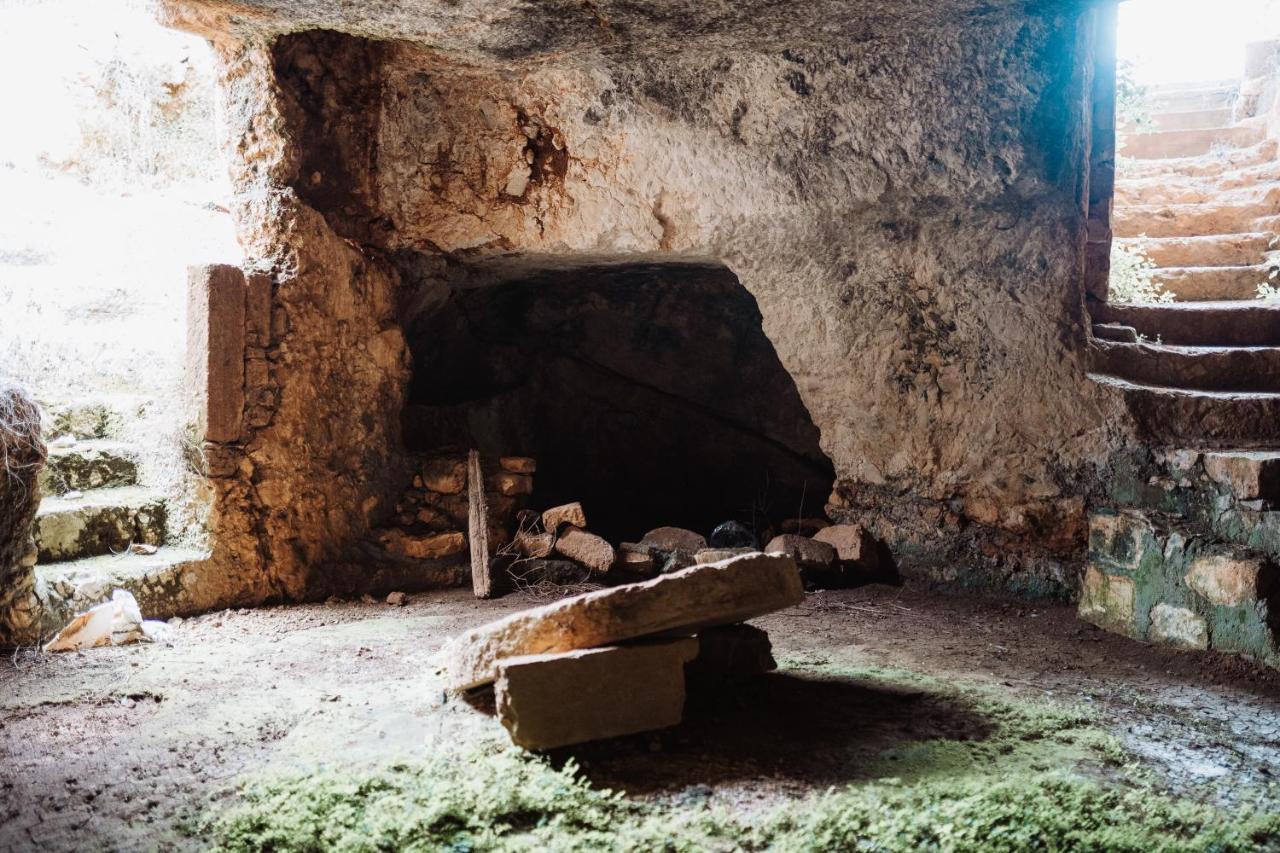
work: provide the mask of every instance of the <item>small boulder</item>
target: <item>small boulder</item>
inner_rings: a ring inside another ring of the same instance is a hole
[[[525,558],[546,558],[553,552],[555,544],[555,535],[550,533],[531,533],[522,529],[515,536],[514,543],[521,556]]]
[[[684,551],[695,553],[699,550],[707,547],[707,540],[701,535],[686,529],[675,527],[662,527],[649,531],[641,540],[641,544],[667,551]]]
[[[855,563],[869,572],[876,568],[877,556],[875,541],[862,526],[854,524],[837,524],[825,528],[814,535],[813,539],[818,542],[824,542],[836,548],[837,559],[843,563]]]
[[[630,575],[636,575],[644,577],[652,577],[657,571],[655,561],[648,549],[631,543],[623,543],[618,550],[615,569]]]
[[[405,606],[408,601],[408,597],[404,592],[396,591],[388,594],[385,600],[388,605],[399,607]]]
[[[542,513],[542,521],[544,528],[549,532],[557,532],[561,526],[566,525],[582,529],[586,527],[585,513],[582,506],[578,501],[551,508]]]
[[[764,549],[766,554],[784,554],[793,557],[807,586],[822,588],[831,585],[834,567],[836,562],[836,550],[832,545],[795,534],[783,534],[773,538]]]
[[[604,539],[579,528],[571,526],[561,532],[555,543],[555,551],[590,568],[594,572],[602,574],[608,572],[615,562],[616,555],[612,546]]]
[[[718,688],[748,680],[777,668],[768,635],[765,631],[747,624],[736,624],[708,628],[698,632],[699,649],[696,658],[686,665],[686,676],[690,687],[707,688]]]
[[[709,547],[719,549],[746,548],[757,549],[759,542],[754,532],[745,525],[736,521],[727,521],[717,526],[712,532],[708,542]]]

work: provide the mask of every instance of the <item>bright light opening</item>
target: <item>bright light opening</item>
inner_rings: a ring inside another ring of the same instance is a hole
[[[1134,81],[1148,85],[1239,79],[1242,75],[1246,44],[1250,42],[1280,37],[1280,0],[1126,0],[1120,4],[1118,58],[1132,63]]]

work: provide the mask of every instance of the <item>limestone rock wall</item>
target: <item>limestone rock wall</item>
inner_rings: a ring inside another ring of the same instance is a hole
[[[401,284],[395,269],[514,253],[699,257],[726,264],[756,299],[767,334],[812,416],[837,476],[832,512],[870,521],[904,566],[936,567],[971,558],[1006,582],[1046,591],[1067,589],[1084,545],[1083,500],[1096,466],[1127,437],[1122,413],[1084,378],[1083,280],[1094,8],[1088,3],[796,4],[787,13],[710,4],[666,17],[625,4],[588,4],[598,17],[586,26],[576,5],[558,30],[529,9],[414,6],[418,18],[390,13],[414,4],[381,4],[366,14],[319,3],[169,3],[169,21],[215,38],[221,50],[240,231],[249,256],[275,280],[267,376],[277,398],[268,423],[249,429],[238,471],[218,484],[222,542],[271,587],[293,595],[308,586],[307,570],[360,536],[391,492],[399,445],[395,426],[408,375],[396,304],[428,297]]]

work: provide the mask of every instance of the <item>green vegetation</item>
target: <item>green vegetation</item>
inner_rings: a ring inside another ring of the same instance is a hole
[[[1117,66],[1116,106],[1118,119],[1128,132],[1144,132],[1152,129],[1154,125],[1151,115],[1150,95],[1148,87],[1136,81],[1134,63],[1130,60],[1121,60]]]
[[[1239,809],[1228,815],[1210,806],[1171,797],[1144,780],[1119,745],[1078,709],[1053,703],[1025,703],[988,687],[950,687],[912,672],[800,664],[814,673],[924,694],[921,701],[948,701],[984,720],[988,736],[902,742],[870,764],[850,769],[850,778],[867,778],[757,815],[733,813],[698,802],[639,803],[591,785],[571,762],[559,769],[543,759],[513,749],[437,757],[421,763],[260,779],[244,786],[239,802],[210,816],[205,828],[220,851],[530,850],[691,851],[699,850],[866,851],[1240,851],[1280,846],[1280,816]]]
[[[1166,303],[1174,301],[1174,295],[1164,289],[1154,278],[1155,265],[1141,250],[1124,246],[1113,241],[1110,262],[1111,266],[1109,282],[1109,302],[1126,304]]]

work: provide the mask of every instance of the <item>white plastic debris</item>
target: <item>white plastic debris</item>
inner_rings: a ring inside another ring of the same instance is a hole
[[[122,645],[135,642],[154,640],[155,631],[149,629],[153,623],[143,621],[139,606],[132,594],[125,590],[115,589],[111,600],[78,615],[43,648],[47,652],[72,651],[109,645]]]

